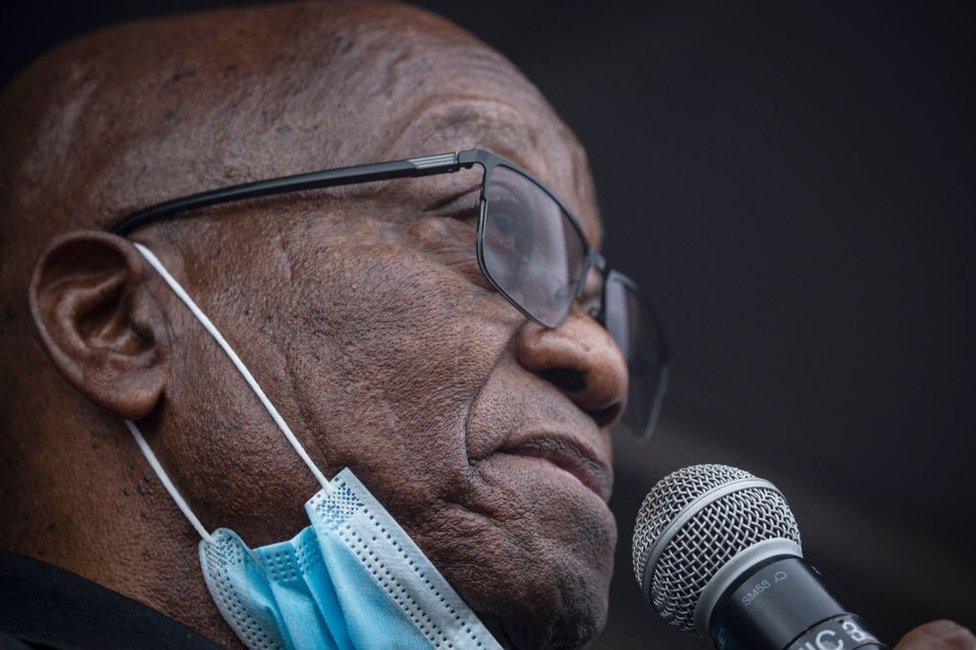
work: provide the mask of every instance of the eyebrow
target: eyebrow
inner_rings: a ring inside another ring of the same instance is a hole
[[[388,150],[396,149],[413,134],[419,132],[436,134],[432,141],[429,137],[423,145],[427,148],[436,148],[440,144],[447,149],[454,147],[461,141],[468,143],[464,148],[477,148],[488,149],[518,164],[538,177],[542,178],[549,169],[539,169],[525,153],[531,151],[543,156],[535,144],[534,134],[538,130],[525,119],[521,110],[514,105],[496,98],[478,95],[440,94],[431,97],[410,115]]]

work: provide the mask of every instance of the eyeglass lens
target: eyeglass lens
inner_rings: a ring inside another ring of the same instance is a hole
[[[537,320],[548,327],[557,327],[569,312],[581,277],[585,261],[585,247],[582,238],[558,203],[537,185],[521,174],[504,166],[495,166],[491,173],[487,194],[487,210],[483,227],[483,254],[486,271],[497,287]]]
[[[620,422],[621,428],[638,437],[649,435],[654,424],[666,386],[667,377],[666,354],[661,331],[653,312],[633,287],[617,273],[611,272],[605,284],[605,326],[620,347],[628,364],[629,381],[627,406]]]
[[[586,245],[581,234],[557,202],[536,183],[516,170],[500,165],[492,168],[486,194],[487,206],[482,227],[482,252],[485,271],[489,278],[512,302],[547,327],[558,327],[566,317],[576,296],[586,264]],[[611,270],[605,282],[604,322],[608,331],[619,345],[628,364],[629,375],[628,402],[619,426],[640,438],[650,433],[663,394],[666,375],[663,339],[654,314],[625,277]]]

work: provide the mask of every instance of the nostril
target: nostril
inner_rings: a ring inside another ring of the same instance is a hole
[[[589,415],[601,428],[612,424],[621,414],[622,404],[618,401],[601,408],[589,408],[587,403],[596,396],[584,393],[589,387],[585,373],[569,368],[548,368],[537,373],[541,378],[552,384],[571,397],[577,405]]]
[[[602,428],[608,426],[617,420],[621,413],[622,405],[618,402],[608,407],[601,409],[586,411],[594,419],[598,426]]]
[[[538,376],[547,381],[566,393],[578,393],[586,388],[586,382],[584,374],[577,370],[566,368],[549,368],[537,372]]]

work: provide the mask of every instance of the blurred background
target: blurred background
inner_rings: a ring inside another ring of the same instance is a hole
[[[595,648],[706,648],[706,643],[671,632],[643,604],[629,566],[634,514],[647,490],[665,473],[690,463],[732,463],[773,481],[784,491],[800,522],[806,553],[839,595],[889,642],[923,621],[944,616],[976,626],[976,455],[976,336],[974,247],[976,243],[974,12],[972,3],[874,2],[797,3],[513,1],[471,2],[441,0],[417,3],[453,19],[505,54],[537,84],[588,149],[606,225],[608,257],[651,295],[669,332],[673,354],[672,386],[658,431],[647,445],[617,440],[617,477],[613,502],[621,533],[608,624]],[[73,2],[6,0],[2,11],[3,81],[50,47],[84,31],[141,16],[248,3],[180,0]]]

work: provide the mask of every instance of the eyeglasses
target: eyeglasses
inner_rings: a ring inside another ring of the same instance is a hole
[[[580,298],[590,270],[601,273],[603,281],[598,301],[587,310],[614,338],[627,361],[629,374],[628,402],[618,426],[641,439],[651,435],[668,381],[668,352],[664,334],[656,313],[631,279],[611,268],[604,257],[590,245],[576,218],[542,182],[514,163],[483,149],[471,150],[299,174],[211,190],[164,202],[130,214],[110,230],[124,237],[138,227],[190,210],[234,201],[305,190],[451,173],[479,165],[483,170],[478,206],[476,249],[480,270],[493,287],[525,316],[545,327],[556,328],[567,319],[574,301]]]

